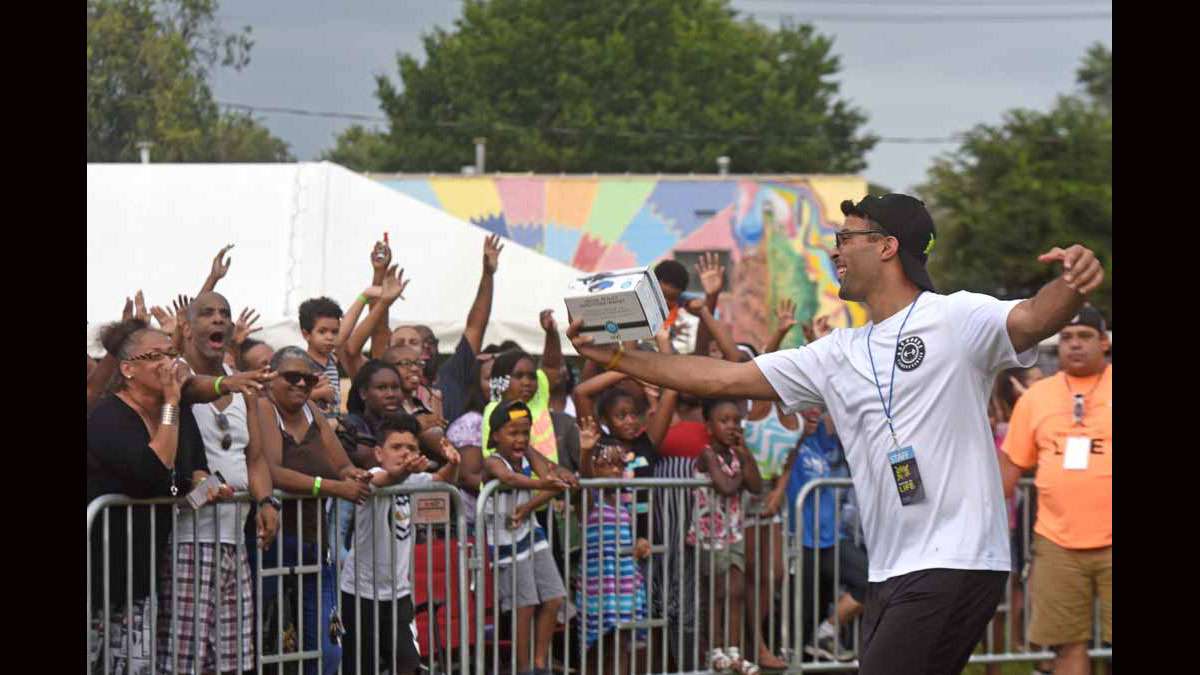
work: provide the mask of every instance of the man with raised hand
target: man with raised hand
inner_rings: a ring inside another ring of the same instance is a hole
[[[1082,246],[1056,247],[1038,258],[1043,263],[1062,263],[1063,273],[1028,300],[1006,301],[975,293],[937,294],[924,265],[935,241],[934,223],[922,202],[906,195],[889,194],[840,204],[846,218],[832,255],[841,284],[839,298],[865,303],[870,321],[858,329],[839,329],[807,346],[770,353],[744,363],[596,346],[580,332],[582,321],[573,321],[568,334],[580,355],[647,382],[703,397],[729,396],[782,401],[786,413],[816,405],[828,408],[845,446],[863,517],[869,568],[860,674],[960,673],[1000,602],[1010,565],[1007,524],[1000,473],[985,408],[997,371],[1035,363],[1037,343],[1061,329],[1079,310],[1086,295],[1103,282],[1103,269],[1093,253]]]

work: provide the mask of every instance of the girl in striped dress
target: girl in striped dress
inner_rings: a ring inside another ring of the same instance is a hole
[[[636,562],[650,555],[650,543],[644,538],[634,540],[633,517],[628,508],[619,502],[617,489],[590,490],[587,496],[583,559],[577,581],[576,601],[580,611],[580,642],[588,656],[590,672],[629,673],[631,651],[646,645],[646,631],[643,627],[624,632],[621,627],[647,618],[647,598],[645,580]],[[600,433],[594,418],[581,420],[580,443],[581,475],[585,478],[622,478],[626,462],[619,446],[598,444]],[[602,638],[605,643],[598,649],[595,643]]]

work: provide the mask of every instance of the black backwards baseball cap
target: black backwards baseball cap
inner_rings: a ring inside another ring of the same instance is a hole
[[[1091,327],[1099,331],[1101,335],[1106,335],[1106,322],[1100,311],[1091,305],[1085,305],[1080,310],[1071,320],[1067,322],[1066,326],[1082,325]]]
[[[881,196],[866,196],[856,205],[850,200],[843,201],[840,206],[844,215],[870,219],[899,241],[899,257],[906,276],[921,289],[932,292],[937,292],[926,269],[928,255],[934,246],[936,233],[933,221],[923,202],[908,195],[891,193]]]
[[[532,423],[532,412],[525,403],[519,400],[512,401],[502,402],[497,405],[488,418],[489,431],[488,448],[495,447],[495,433],[510,421],[528,417]]]

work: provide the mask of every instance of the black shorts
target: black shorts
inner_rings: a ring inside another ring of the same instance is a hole
[[[891,578],[883,582],[869,584],[862,628],[862,651],[860,657],[860,675],[960,675],[1003,597],[1008,572],[946,569],[927,569]]]
[[[396,622],[393,628],[392,601],[378,601],[379,630],[375,629],[375,601],[342,592],[341,616],[346,632],[342,639],[342,672],[346,675],[364,674],[390,671],[394,673],[416,672],[420,664],[420,655],[415,642],[415,635],[411,627],[414,619],[412,596],[408,595],[396,601]],[[379,638],[379,664],[375,666],[375,639]],[[361,631],[357,623],[361,611]],[[393,655],[393,634],[395,638],[395,654]],[[361,660],[361,671],[357,666]],[[355,658],[361,652],[361,658]]]

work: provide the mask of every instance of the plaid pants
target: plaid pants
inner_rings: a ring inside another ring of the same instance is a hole
[[[167,546],[160,575],[160,596],[158,602],[158,668],[164,672],[193,672],[197,634],[199,638],[201,672],[241,671],[254,668],[254,605],[249,564],[244,550],[239,556],[236,544],[178,543],[178,560],[172,560],[172,548]],[[176,636],[178,668],[172,668],[172,635]],[[172,613],[174,603],[177,613],[173,626]],[[219,589],[217,585],[217,568],[221,574]],[[197,571],[199,580],[199,597],[196,594]],[[199,554],[198,569],[196,563],[197,550]]]

